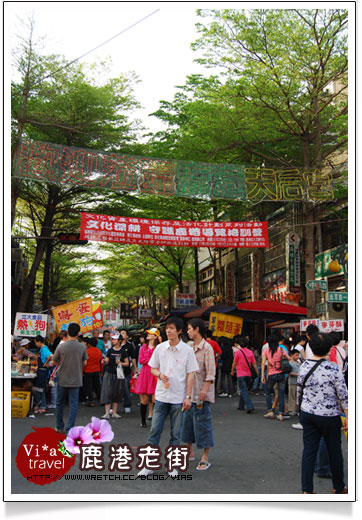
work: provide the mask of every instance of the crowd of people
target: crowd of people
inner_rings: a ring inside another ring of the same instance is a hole
[[[293,416],[299,416],[299,422],[291,426],[303,430],[302,493],[313,493],[313,475],[316,471],[319,477],[332,479],[334,493],[347,493],[344,481],[341,442],[341,412],[345,418],[343,429],[348,429],[348,352],[338,333],[321,334],[315,325],[309,325],[305,335],[292,339],[273,334],[258,348],[252,348],[249,337],[237,335],[232,339],[224,337],[214,338],[202,319],[195,318],[188,321],[186,331],[182,319],[172,316],[167,321],[164,330],[152,327],[131,337],[127,329],[94,331],[90,337],[81,336],[79,324],[71,323],[66,332],[62,331],[51,346],[47,346],[44,338],[38,335],[34,341],[22,339],[17,347],[12,347],[12,360],[28,358],[37,362],[37,377],[33,386],[35,414],[45,413],[47,407],[56,408],[56,431],[66,433],[75,425],[79,402],[88,407],[104,406],[103,419],[119,419],[122,404],[124,414],[131,413],[132,402],[131,393],[138,396],[133,402],[139,409],[141,427],[151,426],[147,441],[154,446],[158,446],[166,418],[170,416],[171,428],[170,445],[187,444],[190,461],[195,459],[194,445],[203,452],[196,469],[207,470],[210,466],[209,451],[214,445],[211,405],[216,397],[225,398],[238,394],[239,398],[237,410],[245,410],[249,414],[256,413],[252,395],[264,394],[266,403],[265,418],[283,421]],[[69,405],[68,422],[64,424],[64,407],[67,400]],[[146,475],[154,471],[144,467],[139,474]]]

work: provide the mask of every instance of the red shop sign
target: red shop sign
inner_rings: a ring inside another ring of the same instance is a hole
[[[207,222],[171,221],[137,218],[120,217],[87,213],[81,213],[81,229],[80,238],[84,240],[134,244],[194,247],[217,247],[224,248],[229,247],[233,248],[268,247],[268,233],[267,222]]]

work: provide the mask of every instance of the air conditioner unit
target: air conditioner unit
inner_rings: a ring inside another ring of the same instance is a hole
[[[342,319],[346,322],[346,314],[347,304],[345,303],[335,302],[333,303],[329,303],[329,319]]]

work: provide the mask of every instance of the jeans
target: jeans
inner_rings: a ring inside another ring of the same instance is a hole
[[[127,374],[129,375],[125,375],[124,393],[124,397],[123,404],[124,408],[130,408],[132,403],[131,402],[130,383],[131,378],[131,374]]]
[[[182,413],[181,411],[182,407],[182,403],[178,404],[164,403],[156,400],[154,405],[151,429],[147,441],[150,445],[158,446],[165,422],[168,415],[170,415],[170,421],[171,431],[169,445],[181,445]]]
[[[213,429],[210,406],[210,402],[204,400],[202,409],[197,409],[196,403],[193,403],[190,409],[183,412],[182,437],[182,442],[189,443],[196,443],[197,448],[202,449],[209,448],[214,446],[214,438]]]
[[[268,410],[271,411],[272,409],[272,403],[271,392],[273,387],[277,382],[279,393],[279,413],[284,414],[284,396],[285,384],[286,382],[284,373],[279,373],[277,374],[269,375],[268,379],[265,386],[266,400]]]
[[[261,380],[261,367],[258,367],[258,375],[256,379],[254,381],[253,385],[252,390],[255,391],[259,388],[262,389],[260,388]]]
[[[222,372],[221,376],[222,378],[222,388],[223,392],[229,394],[227,395],[231,395],[233,392],[233,381],[232,376],[230,371],[228,372]]]
[[[330,474],[331,472],[330,467],[327,447],[325,441],[323,437],[321,437],[317,454],[316,461],[314,468],[314,471],[319,475],[323,475]]]
[[[240,396],[239,400],[238,409],[244,409],[246,404],[248,410],[253,410],[254,406],[251,400],[248,390],[248,386],[250,381],[250,377],[243,376],[237,378],[238,385],[240,392]]]
[[[66,397],[68,394],[69,404],[69,413],[68,422],[66,428],[67,433],[75,424],[78,408],[79,391],[79,387],[64,387],[57,385],[56,417],[56,428],[64,431],[64,421],[63,417],[64,413],[64,406]]]
[[[328,452],[332,477],[333,488],[338,492],[342,491],[345,486],[344,481],[343,462],[343,458],[341,446],[341,421],[340,416],[325,417],[311,414],[301,411],[300,416],[300,422],[303,427],[303,444],[304,446],[302,458],[302,491],[309,493],[313,493],[313,478],[314,468],[321,437],[324,437]]]
[[[93,400],[93,389],[95,392],[98,400],[100,399],[101,389],[99,375],[99,371],[97,372],[84,373],[84,383],[86,392],[87,400],[90,404]]]

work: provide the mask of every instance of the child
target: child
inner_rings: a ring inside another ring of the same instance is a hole
[[[297,378],[300,366],[299,358],[300,354],[298,350],[292,348],[291,355],[291,359],[289,362],[292,367],[292,371],[289,374],[289,391],[288,395],[289,415],[297,415],[296,405],[297,387]]]

